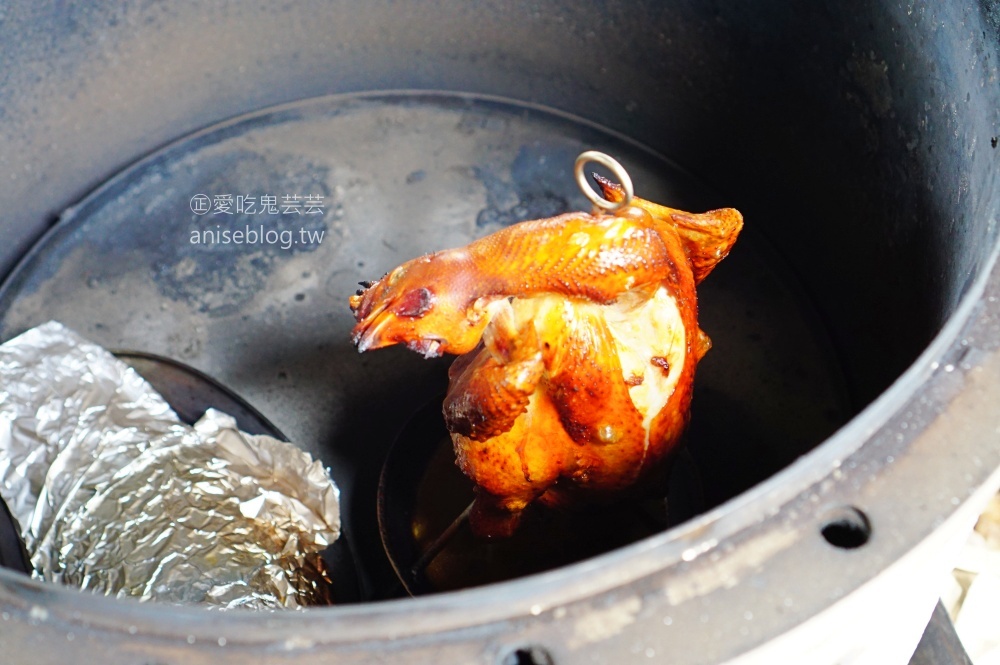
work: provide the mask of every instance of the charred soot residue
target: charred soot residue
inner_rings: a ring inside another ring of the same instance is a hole
[[[567,165],[571,166],[575,157],[567,152],[564,159],[557,158],[561,150],[553,146],[530,145],[522,147],[512,164],[492,167],[478,167],[473,171],[486,190],[486,206],[477,214],[476,227],[506,226],[527,220],[551,217],[581,207],[574,199],[579,196]]]
[[[337,215],[328,182],[329,169],[297,156],[266,154],[241,149],[191,160],[193,170],[215,175],[199,184],[212,206],[202,214],[194,211],[176,220],[177,207],[188,205],[184,198],[188,188],[178,187],[177,201],[164,209],[163,218],[141,225],[149,233],[173,226],[172,241],[158,245],[147,240],[139,246],[157,248],[151,270],[156,287],[167,297],[190,304],[199,311],[212,315],[228,315],[238,310],[266,286],[267,279],[278,262],[294,254],[316,250],[326,234],[328,218]]]
[[[557,215],[567,211],[566,200],[550,192],[530,193],[524,194],[515,205],[504,209],[489,207],[482,210],[477,216],[476,223],[478,227],[493,226],[508,226],[526,220],[549,217]]]

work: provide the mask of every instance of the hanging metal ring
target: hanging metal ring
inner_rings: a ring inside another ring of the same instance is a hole
[[[629,205],[634,196],[633,184],[627,172],[617,160],[602,152],[593,150],[584,152],[577,157],[574,168],[574,174],[578,185],[585,196],[597,207],[610,212],[619,210]],[[599,164],[610,170],[625,192],[625,198],[619,202],[609,201],[599,194],[591,185],[584,171],[584,167],[591,162]]]

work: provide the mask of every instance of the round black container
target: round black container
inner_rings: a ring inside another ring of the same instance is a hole
[[[0,498],[0,567],[27,574],[31,572],[31,567],[27,552],[20,537],[20,530],[17,522],[4,501]]]
[[[683,207],[739,207],[746,219],[746,235],[702,292],[704,328],[716,339],[696,392],[691,452],[705,472],[708,511],[663,533],[567,568],[480,589],[284,616],[225,616],[82,596],[0,572],[4,639],[39,657],[75,656],[112,663],[138,658],[160,662],[373,661],[452,662],[719,662],[745,655],[775,662],[904,661],[931,611],[936,590],[918,583],[945,569],[949,547],[997,483],[1000,382],[998,175],[997,4],[969,2],[790,3],[786,2],[479,3],[124,3],[110,9],[43,1],[0,7],[0,265],[5,270],[3,335],[56,316],[106,346],[136,348],[180,359],[223,381],[334,469],[345,494],[348,530],[359,553],[367,601],[383,598],[392,575],[378,539],[374,497],[382,461],[395,435],[427,396],[441,390],[443,366],[397,350],[357,357],[347,338],[352,285],[423,251],[461,242],[505,223],[582,206],[562,188],[578,147],[609,148],[639,175],[637,185]],[[206,222],[190,205],[196,195],[323,195],[322,244],[311,249],[191,247],[190,232]],[[896,629],[872,618],[893,614]]]

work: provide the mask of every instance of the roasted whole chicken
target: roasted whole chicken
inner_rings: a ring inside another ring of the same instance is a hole
[[[535,501],[554,507],[613,500],[664,479],[667,461],[687,426],[696,364],[711,346],[710,338],[698,328],[696,286],[728,254],[742,227],[742,214],[731,208],[692,215],[635,197],[612,214],[599,209],[516,224],[461,247],[425,255],[402,264],[349,299],[357,323],[351,335],[360,352],[402,343],[427,357],[456,353],[442,410],[461,470],[476,483],[476,496],[469,518],[474,533],[487,537],[511,535],[524,509]],[[626,194],[619,185],[594,174],[605,200],[623,204]]]

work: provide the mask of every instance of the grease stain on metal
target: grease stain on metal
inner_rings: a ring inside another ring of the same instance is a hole
[[[573,632],[567,641],[567,645],[570,649],[575,650],[590,644],[606,640],[620,634],[628,626],[634,622],[642,607],[642,600],[636,596],[631,596],[608,607],[596,609],[578,618],[573,625]]]

